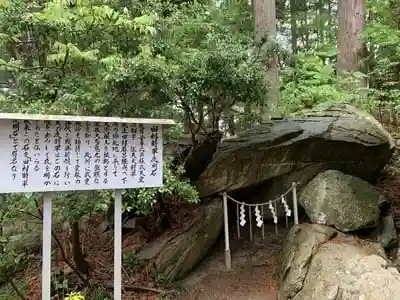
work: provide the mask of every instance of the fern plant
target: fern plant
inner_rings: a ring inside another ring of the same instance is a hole
[[[85,297],[83,293],[81,292],[73,292],[66,295],[65,300],[85,300]]]

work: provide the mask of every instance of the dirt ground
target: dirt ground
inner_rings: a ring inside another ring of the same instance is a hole
[[[227,271],[225,267],[224,252],[224,242],[222,238],[215,250],[183,281],[182,286],[186,292],[183,292],[173,300],[275,300],[277,284],[275,273],[279,254],[288,229],[279,227],[279,235],[276,235],[275,226],[265,224],[265,240],[262,239],[260,229],[256,228],[253,231],[255,235],[253,243],[250,241],[248,232],[242,232],[242,238],[237,239],[236,229],[232,230],[231,238],[232,260],[232,270]]]

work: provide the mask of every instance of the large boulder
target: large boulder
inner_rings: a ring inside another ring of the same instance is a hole
[[[397,300],[400,294],[400,275],[396,268],[390,266],[382,248],[377,244],[359,240],[351,236],[341,235],[333,235],[329,238],[331,228],[316,224],[312,225],[304,224],[293,228],[290,233],[291,239],[287,241],[281,263],[280,284],[277,300],[348,300],[365,299]],[[300,265],[303,271],[297,270]]]
[[[223,223],[223,208],[221,198],[216,198],[207,204],[200,207],[194,219],[182,229],[177,231],[167,232],[141,250],[138,254],[139,259],[148,263],[149,267],[154,267],[156,272],[164,278],[170,281],[181,279],[193,269],[204,257],[210,250],[215,243],[222,229]]]
[[[293,181],[300,181],[302,185],[305,184],[320,172],[329,169],[336,169],[367,180],[372,180],[388,162],[394,149],[394,142],[388,132],[369,114],[348,105],[334,105],[322,110],[311,111],[301,116],[272,121],[234,138],[225,139],[220,143],[212,160],[200,177],[197,184],[202,197],[209,196],[222,191],[230,192],[260,186],[256,193],[258,198],[264,199],[274,197],[289,188]],[[252,195],[246,190],[247,199]]]
[[[343,232],[347,232],[367,228],[375,227],[378,223],[380,215],[380,207],[388,201],[385,198],[376,187],[361,179],[348,175],[336,170],[329,170],[319,174],[304,187],[298,200],[313,223],[322,223],[334,227]]]

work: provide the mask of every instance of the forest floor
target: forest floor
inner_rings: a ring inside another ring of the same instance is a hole
[[[254,242],[250,241],[248,232],[242,232],[242,238],[238,239],[235,228],[231,232],[232,270],[228,271],[225,266],[224,246],[224,242],[222,239],[214,250],[182,283],[183,292],[173,300],[275,300],[277,287],[276,272],[278,257],[287,233],[288,229],[279,227],[278,236],[275,231],[275,226],[266,224],[265,227],[265,240],[261,238],[260,229],[254,229]]]
[[[182,282],[166,286],[156,282],[143,272],[135,274],[129,274],[129,266],[124,262],[123,276],[124,282],[124,300],[156,300],[160,299],[179,300],[275,300],[277,284],[275,275],[278,257],[288,229],[284,225],[280,225],[277,236],[274,224],[265,223],[265,239],[261,239],[261,231],[258,227],[253,229],[253,242],[250,241],[248,225],[241,232],[241,238],[237,238],[236,227],[231,229],[232,270],[227,271],[225,265],[223,234],[213,250],[196,269],[191,272]],[[112,234],[101,233],[99,224],[100,220],[96,218],[89,221],[89,227],[82,236],[85,252],[94,269],[92,282],[107,286],[108,293],[112,293],[113,250]],[[40,300],[40,267],[29,278],[27,300]],[[132,249],[141,245],[140,235],[134,234],[124,240],[124,251]],[[156,290],[171,291],[161,298],[158,292],[152,293],[152,289]],[[62,259],[58,259],[57,264],[59,268],[66,270],[62,263]],[[59,278],[60,282],[64,278]],[[19,298],[9,298],[10,300]]]

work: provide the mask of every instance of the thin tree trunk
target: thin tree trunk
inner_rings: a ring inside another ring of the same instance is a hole
[[[376,76],[375,74],[371,74],[372,72],[375,68],[376,63],[375,54],[375,45],[374,43],[371,39],[369,42],[369,48],[365,45],[364,44],[365,49],[365,53],[369,54],[368,55],[368,59],[366,61],[366,72],[369,76],[368,77],[368,86],[372,88],[377,88],[376,81]],[[373,12],[369,12],[368,16],[368,20],[369,22],[373,22],[374,18],[375,17]]]
[[[296,0],[290,0],[290,4],[291,20],[291,39],[292,51],[295,55],[297,52],[297,19],[296,4]]]
[[[308,27],[308,6],[307,1],[305,5],[306,7],[306,8],[304,12],[304,17],[305,31],[305,48],[308,52],[311,49],[310,44],[310,31]]]
[[[324,22],[324,5],[322,0],[319,0],[318,3],[317,13],[319,17],[318,28],[319,35],[319,39],[318,41],[321,45],[324,44],[325,39],[324,34],[325,33],[324,30],[325,25]]]
[[[332,7],[331,0],[328,0],[328,26],[329,28],[327,36],[328,35],[329,42],[333,42],[332,41],[334,38],[333,30],[332,25],[333,27],[332,14]]]
[[[230,107],[228,107],[224,109],[224,124],[226,129],[226,133],[228,133],[230,137],[231,136],[235,135],[236,131],[235,124],[234,115]]]

